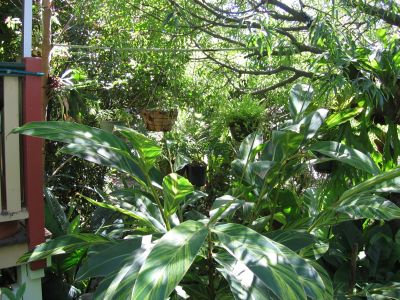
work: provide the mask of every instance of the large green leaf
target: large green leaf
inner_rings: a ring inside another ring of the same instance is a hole
[[[132,211],[135,210],[141,213],[148,218],[151,223],[163,232],[167,231],[160,211],[156,204],[151,199],[153,199],[153,196],[147,193],[137,189],[122,189],[120,190],[116,190],[111,193],[110,192],[110,196],[117,198],[121,204],[121,207]],[[132,204],[136,208],[134,209],[127,205]]]
[[[153,248],[145,262],[141,268],[133,290],[130,299],[140,299],[144,300],[163,299],[167,299],[170,294],[182,279],[195,259],[207,236],[208,230],[206,226],[200,222],[189,220],[175,227],[164,235]]]
[[[305,141],[306,140],[308,140],[314,137],[323,123],[328,114],[328,110],[324,109],[319,109],[315,111],[314,111],[296,123],[288,126],[282,129],[283,130],[288,130],[293,131],[299,133],[303,133]]]
[[[364,109],[363,107],[358,107],[356,108],[351,108],[341,111],[335,113],[329,116],[326,121],[326,125],[330,128],[339,125],[348,121],[352,119],[356,116],[360,114]]]
[[[178,207],[185,199],[185,197],[192,193],[194,189],[193,185],[186,178],[175,173],[172,173],[164,177],[163,182],[164,210],[167,216],[172,215],[176,211]]]
[[[368,179],[357,185],[348,190],[341,195],[338,201],[339,205],[343,201],[347,199],[351,198],[362,193],[376,189],[380,189],[384,186],[387,190],[390,186],[390,184],[396,185],[396,182],[392,182],[395,178],[400,177],[400,167],[395,169],[391,170],[380,174]]]
[[[71,154],[98,164],[111,167],[127,173],[141,181],[145,181],[145,176],[138,163],[138,158],[132,155],[127,145],[120,139],[114,135],[103,130],[71,122],[47,121],[49,122],[32,122],[15,129],[11,132],[44,138],[55,141],[63,142],[69,144],[62,148],[63,153]]]
[[[121,240],[109,245],[96,245],[90,248],[88,252],[87,257],[80,267],[76,276],[76,280],[82,280],[94,277],[104,277],[119,270],[131,259],[132,253],[141,247],[142,243],[142,239],[140,238]]]
[[[152,167],[157,159],[161,154],[161,149],[156,142],[152,140],[140,133],[130,128],[118,126],[116,126],[116,130],[122,134],[131,143],[134,148],[138,151],[139,155],[145,163],[147,171]]]
[[[279,299],[307,299],[307,297],[314,299],[325,299],[325,287],[322,280],[314,268],[294,252],[284,246],[277,243],[242,225],[236,224],[223,224],[216,226],[213,230],[217,235],[222,247],[231,255],[247,267],[254,275],[261,282]]]
[[[97,206],[111,210],[125,215],[135,219],[140,222],[140,224],[147,226],[151,228],[155,231],[158,232],[165,232],[166,230],[163,224],[161,224],[158,220],[147,214],[141,213],[143,212],[133,210],[132,207],[126,208],[120,207],[120,205],[113,204],[109,204],[104,202],[99,202],[88,197],[81,195],[82,198],[91,203]]]
[[[211,218],[209,223],[213,223],[217,221],[224,218],[235,211],[239,208],[244,205],[245,201],[241,200],[238,199],[229,195],[225,195],[216,199],[215,200],[212,206],[210,213],[209,213]]]
[[[348,215],[352,219],[362,219],[366,218],[380,220],[385,220],[400,219],[400,208],[390,201],[380,196],[372,194],[363,194],[353,197],[349,198],[339,204],[340,205],[333,210]]]
[[[303,84],[295,84],[290,91],[289,110],[292,118],[295,119],[305,111],[311,102],[313,95],[313,90],[311,86]]]
[[[255,155],[255,151],[257,151],[262,144],[263,140],[262,135],[258,133],[253,133],[249,135],[242,141],[242,142],[239,148],[238,156],[238,160],[239,159],[245,162],[249,160],[252,155]]]
[[[32,251],[25,254],[18,260],[19,263],[34,261],[47,258],[54,255],[67,253],[73,251],[87,248],[96,244],[107,244],[114,243],[114,241],[102,236],[94,234],[84,233],[86,234],[74,234],[62,236],[39,245]]]
[[[268,287],[242,262],[236,259],[224,250],[221,250],[217,253],[213,254],[214,259],[223,267],[216,268],[224,277],[228,282],[233,295],[234,295],[235,299],[246,300],[273,299],[280,299],[274,295]]]
[[[312,235],[304,231],[296,230],[277,230],[273,231],[267,233],[266,236],[274,241],[283,245],[296,252],[317,242],[316,238]]]
[[[144,263],[152,248],[153,244],[147,244],[137,249],[128,251],[127,256],[123,257],[123,264],[113,272],[107,274],[96,289],[95,295],[95,299],[111,300],[116,299],[130,299],[133,287],[137,278],[140,269]]]
[[[321,141],[314,144],[310,147],[310,150],[315,151],[334,159],[347,164],[371,174],[376,175],[380,173],[380,170],[370,156],[367,155],[360,151],[340,143],[332,141]]]

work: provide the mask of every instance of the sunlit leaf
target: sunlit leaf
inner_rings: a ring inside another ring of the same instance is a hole
[[[130,128],[119,126],[115,126],[116,130],[124,136],[130,142],[133,147],[139,154],[143,161],[145,162],[148,171],[154,164],[157,159],[161,154],[161,149],[156,142],[152,140],[140,133]]]
[[[48,139],[53,141],[57,141],[67,143],[62,149],[63,153],[71,154],[98,164],[112,167],[136,177],[138,180],[145,181],[145,177],[143,172],[138,164],[138,158],[131,155],[130,149],[121,139],[110,133],[97,128],[93,128],[88,126],[71,122],[47,121],[49,122],[32,122],[15,129],[11,132]]]
[[[87,248],[96,244],[109,244],[115,242],[105,237],[99,235],[86,233],[87,234],[74,234],[62,236],[57,238],[41,244],[32,251],[25,254],[20,258],[19,258],[18,262],[27,262],[34,261],[47,258],[54,255],[67,253],[76,250],[83,249]]]
[[[345,163],[371,174],[376,175],[380,173],[380,170],[370,156],[360,151],[340,143],[332,141],[322,141],[314,144],[310,147],[310,150],[315,151],[334,159],[340,162]]]
[[[304,112],[310,104],[313,96],[313,90],[311,86],[303,84],[295,84],[290,91],[289,111],[292,117],[293,118],[297,118],[296,117]]]
[[[204,242],[208,233],[208,229],[200,222],[189,220],[175,227],[164,235],[157,243],[152,250],[140,270],[131,295],[130,299],[141,299],[145,300],[162,299],[166,299],[179,283],[193,262]]]
[[[247,267],[254,275],[259,280],[279,299],[307,299],[307,297],[314,299],[325,299],[325,288],[322,280],[314,268],[298,255],[289,249],[242,225],[236,224],[224,224],[218,225],[212,230],[217,235],[222,247],[231,255]]]
[[[177,209],[179,204],[183,204],[185,197],[193,192],[194,188],[192,184],[186,178],[175,173],[172,173],[164,177],[163,182],[164,206],[165,212],[168,216],[173,214]]]

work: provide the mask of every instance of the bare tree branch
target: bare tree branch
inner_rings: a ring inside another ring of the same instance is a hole
[[[268,87],[257,90],[249,91],[242,91],[242,93],[248,93],[254,95],[260,95],[276,89],[282,87],[295,81],[302,76],[298,74],[294,74],[293,76],[286,79],[278,83]]]

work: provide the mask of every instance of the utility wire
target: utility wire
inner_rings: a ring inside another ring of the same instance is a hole
[[[77,45],[59,44],[53,44],[52,47],[57,47],[75,49],[101,50],[119,51],[136,52],[217,52],[240,51],[250,51],[255,49],[253,48],[240,47],[228,48],[206,48],[202,49],[196,48],[180,48],[176,49],[166,48],[130,48],[122,47],[122,48],[102,46]]]

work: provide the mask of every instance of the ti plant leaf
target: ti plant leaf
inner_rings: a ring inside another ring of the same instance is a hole
[[[310,104],[313,96],[313,90],[311,86],[303,84],[295,84],[290,91],[289,109],[291,116],[293,119],[297,119],[307,108]]]
[[[152,248],[152,244],[146,242],[145,238],[134,238],[132,239],[122,240],[107,247],[101,246],[96,246],[89,249],[87,258],[82,265],[77,274],[77,280],[83,280],[92,277],[104,277],[96,291],[95,296],[96,299],[128,299],[131,292],[139,271],[145,260]]]
[[[120,126],[116,126],[116,130],[122,134],[131,144],[136,151],[138,151],[140,157],[144,163],[147,171],[153,166],[157,159],[161,154],[161,149],[156,142],[148,138],[142,134],[130,128]]]
[[[141,224],[147,226],[156,232],[165,232],[166,230],[164,225],[162,224],[156,219],[149,215],[139,211],[136,211],[120,207],[116,205],[102,202],[99,202],[88,197],[81,195],[80,195],[82,198],[94,205],[114,211],[125,215],[135,219]]]
[[[70,252],[77,250],[84,249],[97,244],[111,244],[115,242],[105,237],[99,235],[86,233],[85,234],[81,234],[74,234],[62,236],[57,238],[41,244],[32,251],[25,254],[20,258],[18,260],[19,263],[28,262],[44,259],[53,255],[62,254]]]
[[[352,166],[373,175],[376,175],[380,173],[380,170],[371,157],[358,150],[352,148],[340,143],[332,141],[321,141],[311,146],[310,149],[311,151],[315,151],[334,159]]]
[[[380,196],[372,194],[363,194],[350,198],[349,198],[339,204],[341,205],[333,209],[336,211],[342,213],[348,216],[352,219],[362,219],[366,218],[380,220],[385,220],[400,219],[400,208],[390,201]]]
[[[238,199],[229,195],[225,195],[221,197],[216,199],[215,200],[211,209],[210,214],[210,218],[211,216],[210,222],[211,224],[216,222],[216,221],[224,218],[238,209],[244,205],[245,201],[241,200]]]
[[[163,299],[167,299],[168,297],[185,275],[203,245],[208,233],[208,229],[204,224],[197,221],[189,220],[175,227],[169,231],[159,240],[150,253],[140,270],[131,295],[130,299],[140,299],[144,300]]]
[[[22,126],[13,130],[12,133],[17,133],[44,138],[55,141],[67,143],[68,145],[62,148],[62,152],[76,156],[101,165],[108,166],[129,174],[141,182],[145,182],[145,175],[139,164],[139,158],[132,155],[127,145],[120,139],[116,136],[103,130],[71,122],[47,121],[49,122],[33,122]]]
[[[228,281],[231,291],[235,298],[239,300],[253,300],[266,299],[279,300],[263,282],[242,262],[236,259],[224,250],[221,250],[213,255],[214,259],[222,266],[216,269],[224,276],[224,278]]]
[[[167,216],[169,216],[176,212],[180,204],[184,201],[185,197],[192,193],[193,193],[194,189],[193,185],[186,178],[175,173],[172,173],[164,177],[163,182],[164,207],[165,212]]]
[[[213,231],[217,236],[219,241],[224,249],[239,262],[241,266],[246,266],[246,271],[252,272],[252,277],[264,285],[264,289],[268,289],[273,294],[276,299],[327,299],[323,281],[315,269],[302,258],[289,249],[242,225],[236,224],[222,224],[215,227]]]

